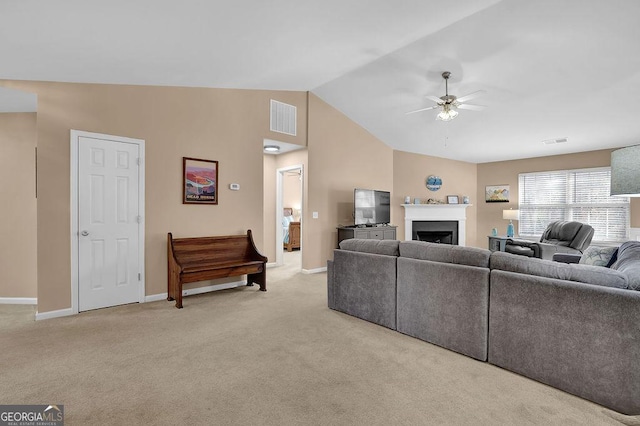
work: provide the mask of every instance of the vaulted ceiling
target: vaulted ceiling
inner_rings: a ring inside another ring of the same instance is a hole
[[[202,0],[110,0],[0,0],[0,79],[125,84],[311,91],[395,149],[478,163],[619,147],[640,143],[640,24],[640,3],[636,0],[457,0],[453,2],[362,0],[351,1],[241,0],[212,1]],[[431,110],[409,115],[405,112],[434,105],[425,95],[444,96],[443,71],[451,71],[449,93],[459,96],[479,90],[487,92],[472,101],[488,107],[482,112],[464,110],[451,122],[435,121],[437,111]],[[16,93],[0,89],[0,111],[15,110]],[[567,143],[545,144],[541,141],[567,137]]]

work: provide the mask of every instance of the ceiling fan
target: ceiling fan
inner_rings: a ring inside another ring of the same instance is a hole
[[[406,115],[433,109],[442,109],[435,118],[444,121],[449,121],[455,118],[458,114],[457,109],[465,109],[479,111],[485,110],[486,106],[468,104],[464,103],[486,92],[484,90],[480,90],[458,98],[458,97],[448,94],[448,80],[451,75],[450,71],[446,71],[441,74],[445,81],[445,95],[440,97],[429,95],[425,97],[437,103],[436,105],[407,112]]]

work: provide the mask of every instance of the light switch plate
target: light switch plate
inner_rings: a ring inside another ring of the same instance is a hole
[[[235,190],[236,191],[240,190],[240,185],[237,183],[232,183],[229,185],[229,189],[231,190]]]
[[[312,218],[315,219],[317,219],[319,217],[318,212],[313,212],[312,214]]]

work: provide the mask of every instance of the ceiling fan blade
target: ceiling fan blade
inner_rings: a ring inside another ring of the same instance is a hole
[[[439,105],[435,105],[435,106],[428,107],[412,111],[405,113],[405,115],[407,115],[411,114],[428,110],[430,110],[434,109],[439,108]]]
[[[473,92],[464,96],[460,97],[457,98],[457,102],[462,103],[481,95],[487,92],[484,90],[479,90],[475,92]]]
[[[483,111],[486,107],[487,106],[479,105],[465,104],[461,104],[457,106],[457,108],[462,109],[472,110],[477,111]]]
[[[444,102],[442,99],[436,96],[430,95],[429,95],[424,96],[428,99],[433,101],[439,104],[443,104]]]

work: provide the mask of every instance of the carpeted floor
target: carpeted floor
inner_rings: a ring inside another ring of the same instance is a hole
[[[33,322],[33,306],[0,305],[0,404],[65,404],[66,425],[137,425],[141,424],[246,425],[485,425],[585,425],[640,424],[638,418],[624,416],[587,401],[489,365],[326,308],[326,274],[298,274],[299,266],[268,269],[268,292],[259,292],[255,286],[186,297],[182,311],[165,301],[103,309],[69,317]]]

